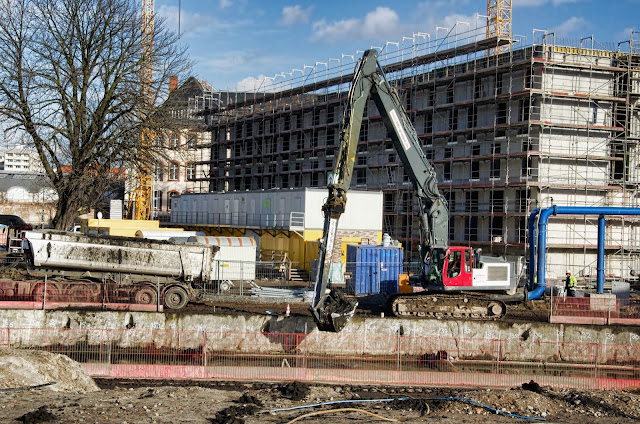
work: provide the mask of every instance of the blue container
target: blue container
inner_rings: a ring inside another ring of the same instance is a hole
[[[377,246],[365,245],[347,245],[347,256],[346,271],[351,274],[351,278],[346,281],[346,285],[347,293],[357,295],[380,294],[393,294],[398,292],[399,283],[398,276],[403,272],[403,249],[396,247]]]

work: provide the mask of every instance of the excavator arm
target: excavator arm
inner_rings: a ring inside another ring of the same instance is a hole
[[[319,244],[318,268],[315,279],[314,295],[311,307],[312,314],[320,330],[329,331],[340,331],[348,322],[358,304],[333,291],[327,294],[327,290],[339,219],[346,207],[347,195],[353,173],[360,129],[367,100],[371,95],[390,134],[399,157],[414,186],[420,207],[419,217],[422,230],[426,237],[421,246],[421,256],[429,266],[428,278],[437,280],[441,275],[441,266],[448,244],[448,211],[446,201],[438,191],[435,171],[424,154],[415,130],[403,108],[397,92],[389,85],[377,60],[378,51],[372,49],[365,52],[358,64],[349,93],[344,115],[336,164],[328,179],[328,197],[322,209],[324,214],[323,236]]]

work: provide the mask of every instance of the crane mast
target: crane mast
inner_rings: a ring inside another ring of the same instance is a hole
[[[141,41],[142,47],[141,88],[141,94],[146,102],[146,109],[149,110],[152,106],[153,62],[154,9],[154,0],[142,0],[142,11],[141,15],[142,31]],[[129,211],[130,217],[136,220],[147,220],[150,216],[152,188],[152,176],[149,167],[146,163],[142,163],[138,168],[137,175],[137,185],[132,194],[129,204]],[[142,129],[141,134],[141,148],[146,151],[151,146],[153,135],[151,131],[147,129]]]

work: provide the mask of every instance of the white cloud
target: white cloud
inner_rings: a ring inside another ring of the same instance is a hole
[[[300,22],[308,23],[313,6],[309,6],[308,8],[304,9],[299,5],[293,6],[287,6],[282,9],[282,16],[280,22],[284,25],[290,26]]]
[[[228,8],[228,7],[232,6],[233,3],[232,0],[219,0],[219,7],[222,9]]]
[[[184,10],[179,11],[178,7],[162,5],[156,12],[158,16],[166,19],[166,24],[168,28],[177,32],[178,30],[178,26],[180,26],[180,31],[182,36],[195,35],[203,35],[212,31],[212,28],[216,28],[216,18],[210,16],[197,13],[191,13]],[[180,25],[178,25],[178,17],[180,17]]]
[[[394,35],[397,35],[399,27],[399,18],[396,12],[386,7],[378,7],[373,11],[367,13],[364,18],[360,19],[354,18],[328,23],[324,19],[313,23],[313,31],[312,40],[321,40],[332,42],[348,39],[349,40],[364,40],[375,39],[377,40]]]
[[[430,33],[434,40],[436,33],[436,27],[443,28],[447,28],[459,34],[478,28],[483,28],[486,24],[486,18],[478,15],[466,15],[458,13],[450,13],[453,8],[449,1],[426,1],[418,4],[414,14],[414,19],[420,23],[419,31]],[[444,37],[446,33],[442,29],[437,32],[439,38]],[[457,4],[464,5],[469,2],[466,0],[455,0]]]
[[[277,88],[274,84],[274,79],[265,76],[261,74],[257,78],[253,77],[247,77],[243,79],[236,84],[235,91],[241,91],[252,92],[256,91],[260,92],[265,91],[273,91]]]
[[[556,36],[564,37],[571,36],[580,35],[585,29],[588,25],[588,22],[584,18],[580,17],[573,16],[568,19],[555,27],[553,30]]]

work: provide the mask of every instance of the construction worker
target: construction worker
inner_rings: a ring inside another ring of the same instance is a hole
[[[577,281],[576,279],[568,269],[566,272],[566,277],[565,284],[568,298],[569,297],[575,297],[575,290],[577,285]]]

